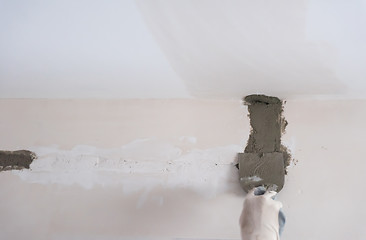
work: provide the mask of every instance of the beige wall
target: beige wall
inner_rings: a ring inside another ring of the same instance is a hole
[[[243,150],[249,133],[249,125],[246,108],[238,101],[184,100],[12,100],[2,99],[0,103],[0,147],[7,150],[28,149],[35,151],[39,157],[31,166],[32,170],[0,172],[0,239],[132,239],[137,237],[163,239],[179,238],[222,239],[239,239],[238,221],[244,195],[237,182],[237,173],[232,164],[235,160],[236,153]],[[365,179],[364,172],[366,168],[364,144],[366,113],[366,101],[289,101],[285,106],[285,115],[290,124],[283,138],[285,144],[290,148],[297,163],[290,166],[285,186],[278,198],[283,202],[287,221],[283,239],[364,239],[366,235],[364,227],[366,208],[362,205],[366,196],[362,189]]]

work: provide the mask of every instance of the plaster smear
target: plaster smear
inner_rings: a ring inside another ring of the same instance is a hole
[[[39,156],[30,166],[31,171],[12,171],[22,179],[31,183],[71,185],[76,184],[88,189],[96,185],[108,186],[121,184],[125,193],[130,193],[142,190],[149,191],[156,187],[175,188],[188,188],[209,197],[223,192],[232,191],[240,192],[240,187],[237,181],[238,174],[234,166],[236,154],[241,149],[241,145],[229,145],[215,148],[203,149],[194,149],[186,151],[171,143],[153,139],[139,139],[119,148],[107,149],[102,149],[91,146],[79,145],[70,150],[61,150],[56,146],[30,148]],[[194,142],[194,138],[190,137],[190,141]]]
[[[280,99],[263,95],[249,95],[243,99],[248,106],[250,122],[252,129],[244,153],[239,153],[239,160],[240,182],[244,190],[248,192],[252,188],[263,185],[279,191],[283,188],[284,182],[285,169],[289,165],[291,157],[286,148],[281,143],[281,136],[285,129],[287,122],[282,116],[283,107]],[[251,177],[256,176],[261,177],[261,181],[253,181]]]
[[[36,157],[36,156],[33,152],[26,150],[19,150],[17,151],[0,151],[0,171],[13,170],[13,169],[17,170],[24,169],[24,168],[29,169],[30,165],[32,162]]]

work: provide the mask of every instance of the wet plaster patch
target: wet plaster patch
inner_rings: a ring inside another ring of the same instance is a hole
[[[281,144],[281,135],[284,133],[287,122],[282,116],[283,108],[283,103],[279,98],[262,95],[250,95],[244,98],[244,102],[248,107],[251,128],[251,132],[244,153],[239,153],[239,169],[240,183],[243,189],[248,192],[251,189],[258,186],[264,186],[278,192],[283,188],[284,182],[284,177],[286,173],[286,167],[290,164],[291,157],[286,147]]]
[[[16,151],[0,151],[0,171],[13,170],[29,169],[31,164],[36,157],[36,154],[30,151],[26,150],[20,150]]]

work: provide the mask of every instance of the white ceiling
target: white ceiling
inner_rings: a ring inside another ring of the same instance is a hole
[[[285,98],[315,97],[366,98],[366,0],[301,0],[295,1],[245,0],[126,0],[120,1],[76,0],[0,0],[0,98],[188,98],[192,97],[207,98],[227,98],[236,99],[251,93],[264,93]]]

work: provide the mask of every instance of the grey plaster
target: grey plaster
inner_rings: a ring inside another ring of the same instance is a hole
[[[0,151],[0,171],[11,170],[16,170],[25,169],[23,168],[29,169],[32,162],[36,157],[36,156],[33,152],[26,150],[19,150],[17,151]]]
[[[260,186],[264,186],[268,189],[274,190],[278,192],[283,188],[284,182],[284,174],[285,176],[284,168],[283,153],[277,152],[271,153],[265,153],[261,154],[255,153],[239,153],[239,168],[240,184],[243,189],[247,192],[255,187]]]
[[[286,147],[281,144],[281,137],[287,125],[287,121],[282,117],[283,107],[283,102],[276,97],[272,97],[263,95],[250,95],[244,98],[244,102],[248,107],[251,129],[250,135],[246,146],[244,152],[239,154],[239,168],[240,182],[242,187],[246,191],[258,186],[263,186],[279,191],[283,188],[284,182],[284,176],[291,157]]]

